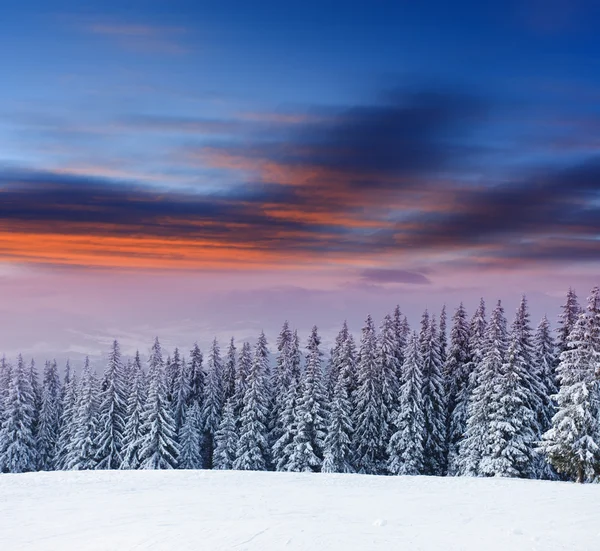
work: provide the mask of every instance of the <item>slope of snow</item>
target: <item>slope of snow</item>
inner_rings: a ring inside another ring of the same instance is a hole
[[[214,471],[93,471],[0,475],[0,549],[8,551],[31,550],[85,551],[90,550],[122,551],[165,550],[171,551],[272,550],[332,550],[483,551],[558,550],[579,551],[600,549],[600,486],[520,480],[418,477],[377,477],[373,476]]]

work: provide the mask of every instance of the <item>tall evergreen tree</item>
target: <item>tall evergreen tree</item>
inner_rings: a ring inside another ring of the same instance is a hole
[[[122,460],[123,436],[127,406],[126,388],[123,365],[118,341],[115,340],[110,351],[107,366],[102,380],[99,399],[98,422],[96,435],[97,439],[97,469],[118,469],[121,465]]]
[[[54,470],[56,467],[55,463],[60,425],[61,401],[61,386],[56,361],[45,363],[43,378],[42,400],[38,426],[37,443],[37,447],[39,454],[39,468],[42,470]]]
[[[460,468],[461,474],[476,476],[482,474],[480,462],[490,451],[490,442],[488,438],[490,431],[490,413],[492,409],[495,397],[495,387],[498,377],[506,358],[507,344],[507,335],[506,320],[501,302],[499,300],[493,312],[486,330],[485,341],[481,363],[476,367],[477,375],[472,379],[475,383],[469,404],[467,426],[464,439],[460,445]]]
[[[272,408],[272,416],[270,426],[270,434],[269,438],[272,446],[279,440],[286,428],[284,424],[283,413],[286,407],[285,403],[287,391],[292,382],[292,342],[293,334],[286,319],[277,339],[277,346],[278,354],[272,380],[273,403]],[[280,459],[273,455],[273,460],[275,463]]]
[[[470,355],[469,350],[469,325],[465,308],[461,302],[453,317],[450,347],[444,369],[445,389],[448,408],[448,475],[456,475],[459,471],[459,445],[463,438],[466,429],[469,398]]]
[[[96,430],[99,403],[98,390],[98,382],[89,362],[89,358],[86,357],[79,388],[73,422],[73,427],[64,467],[69,470],[90,470],[96,468],[97,437]]]
[[[327,387],[328,395],[332,397],[339,373],[340,365],[339,365],[342,348],[349,335],[347,323],[345,320],[342,327],[336,338],[335,342],[330,354],[329,365],[327,375]]]
[[[577,295],[573,289],[569,288],[566,299],[566,301],[562,308],[558,323],[558,336],[556,344],[557,348],[557,352],[559,356],[563,352],[568,349],[569,335],[576,323],[581,312],[581,308],[579,304]]]
[[[232,396],[225,403],[223,415],[218,430],[215,435],[215,447],[213,463],[215,469],[226,470],[233,469],[234,463],[237,455],[238,443],[238,436],[236,423],[234,401]]]
[[[236,456],[233,467],[238,470],[265,470],[269,460],[268,431],[269,405],[270,401],[268,383],[269,372],[268,367],[268,353],[266,336],[261,331],[255,350],[251,368],[247,381],[247,387],[244,397],[240,421],[239,438]]]
[[[175,394],[173,402],[173,413],[176,430],[178,435],[184,422],[185,412],[192,404],[193,386],[193,372],[192,361],[188,362],[183,356],[180,360],[180,367],[177,379],[175,385]],[[194,403],[198,403],[196,400]]]
[[[424,336],[421,337],[421,344],[423,372],[423,386],[422,390],[424,405],[426,436],[424,444],[425,464],[425,474],[440,475],[444,474],[446,467],[446,444],[447,410],[446,398],[444,390],[444,383],[439,337],[435,316],[429,318],[429,324]]]
[[[198,402],[194,402],[184,410],[184,420],[180,432],[180,450],[178,467],[182,469],[202,469],[204,460],[203,457],[203,431],[201,411]]]
[[[285,407],[281,414],[283,431],[279,438],[272,446],[272,461],[274,468],[278,471],[287,471],[292,464],[292,458],[295,452],[294,443],[294,438],[297,432],[297,421],[296,408],[300,393],[299,388],[299,384],[294,378],[285,394]]]
[[[142,434],[144,409],[147,397],[147,392],[145,376],[138,351],[131,365],[130,378],[130,390],[127,401],[126,420],[123,435],[123,459],[120,469],[138,469],[141,463],[140,450],[142,442]]]
[[[444,305],[441,312],[440,316],[439,329],[439,349],[442,365],[445,365],[447,357],[447,317],[446,306]]]
[[[23,358],[20,354],[16,365],[10,371],[10,381],[7,395],[4,406],[4,416],[0,430],[0,470],[4,472],[18,473],[36,470],[38,458],[34,432],[35,414],[35,398],[31,382],[31,372],[25,365]]]
[[[235,346],[234,338],[231,337],[224,363],[223,374],[223,403],[225,403],[228,399],[233,397],[235,393],[235,384],[237,356],[237,350]]]
[[[65,470],[68,468],[69,450],[69,445],[73,439],[74,427],[74,420],[77,409],[77,398],[78,382],[75,374],[71,372],[69,360],[67,361],[64,380],[62,386],[59,431],[56,452],[55,463],[57,469]]]
[[[243,406],[243,401],[245,393],[247,389],[247,382],[252,366],[252,352],[250,344],[244,341],[237,365],[237,370],[235,384],[235,399],[234,397],[235,415],[236,419],[239,419]]]
[[[218,343],[216,337],[213,342],[209,353],[204,393],[202,414],[204,430],[205,468],[212,468],[212,461],[214,449],[214,436],[220,423],[224,401],[223,380],[223,366]]]
[[[175,424],[167,397],[164,362],[162,358],[162,352],[158,338],[156,338],[148,360],[149,367],[148,372],[148,392],[143,417],[141,443],[139,451],[140,467],[144,469],[172,469],[176,467],[179,453]]]
[[[298,398],[295,412],[296,416],[295,421],[296,431],[292,442],[293,452],[290,456],[289,471],[319,471],[322,465],[324,444],[326,433],[327,411],[327,396],[322,367],[322,354],[319,347],[321,340],[316,326],[314,326],[308,339],[306,367],[302,380],[300,394]]]
[[[394,322],[390,315],[386,315],[381,325],[378,341],[377,356],[378,375],[380,379],[378,386],[380,390],[381,418],[382,422],[381,429],[382,448],[381,467],[387,462],[387,444],[394,431],[393,424],[399,406],[398,399],[399,386],[398,375],[402,369],[398,365],[396,334]]]
[[[377,339],[374,325],[371,316],[368,316],[362,332],[357,368],[357,388],[355,394],[354,442],[353,446],[356,454],[355,459],[355,466],[358,472],[366,474],[376,474],[382,471],[386,452],[386,443],[381,430],[386,426],[385,421],[382,417],[381,394],[381,378],[377,358]]]
[[[393,319],[396,339],[395,340],[395,346],[397,362],[396,363],[398,369],[397,378],[398,384],[400,384],[402,377],[401,370],[404,363],[404,353],[410,333],[410,329],[406,317],[403,316],[399,306],[397,305],[394,310]]]
[[[324,455],[322,472],[333,472],[348,473],[353,472],[352,459],[352,440],[353,436],[352,415],[352,405],[345,380],[338,374],[334,389],[328,418],[327,431],[324,443]]]
[[[414,332],[407,344],[405,351],[405,361],[402,369],[403,377],[400,389],[400,404],[394,424],[396,431],[392,436],[388,444],[388,470],[391,474],[402,475],[414,475],[423,474],[425,466],[424,448],[426,433],[424,403],[422,394],[423,382],[423,369],[418,335]]]
[[[579,482],[591,479],[598,474],[600,459],[600,437],[598,423],[599,408],[598,389],[598,382],[595,376],[594,352],[595,344],[591,337],[593,333],[590,329],[590,317],[587,312],[583,312],[567,338],[567,350],[562,352],[557,370],[560,388],[557,397],[558,409],[552,420],[552,426],[543,436],[542,447],[552,465],[558,472],[574,478]]]
[[[203,364],[203,355],[197,343],[196,342],[190,353],[189,363],[191,384],[191,391],[189,399],[189,405],[196,401],[202,408],[205,384],[205,374]]]

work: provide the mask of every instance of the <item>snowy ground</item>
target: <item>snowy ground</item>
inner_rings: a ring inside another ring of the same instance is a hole
[[[516,480],[294,474],[199,471],[166,471],[95,472],[0,474],[0,551],[38,550],[67,551],[101,550],[120,551],[166,550],[170,551],[273,550],[370,550],[409,551],[465,550],[481,551],[558,550],[579,551],[600,549],[600,486]]]

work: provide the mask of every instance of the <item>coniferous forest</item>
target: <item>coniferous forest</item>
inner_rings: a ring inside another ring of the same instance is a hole
[[[325,355],[316,326],[302,345],[299,335],[285,321],[271,353],[263,333],[254,345],[230,341],[222,350],[216,339],[206,351],[195,345],[186,356],[176,349],[167,358],[157,338],[144,365],[139,356],[124,359],[115,340],[102,375],[94,372],[88,360],[76,374],[68,362],[62,378],[56,361],[47,361],[39,375],[33,360],[0,361],[0,469],[6,473],[46,470],[131,469],[226,469],[331,472],[391,475],[490,476],[586,481],[595,481],[600,473],[600,289],[594,288],[585,305],[580,305],[574,291],[569,290],[555,330],[545,316],[534,329],[524,296],[513,316],[508,316],[500,302],[487,307],[483,300],[470,316],[461,303],[448,320],[446,312],[424,312],[417,327],[412,328],[398,306],[377,326],[369,315],[359,336],[353,336],[344,322],[332,350]]]

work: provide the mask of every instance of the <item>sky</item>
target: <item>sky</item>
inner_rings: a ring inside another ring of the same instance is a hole
[[[189,349],[194,342],[254,339],[264,329],[272,345],[285,318],[305,336],[316,323],[327,346],[345,318],[357,333],[369,312],[378,321],[398,303],[415,327],[424,307],[436,313],[446,303],[450,315],[462,300],[471,312],[482,295],[491,304],[501,298],[510,319],[523,292],[529,297],[534,323],[546,312],[554,322],[567,289],[573,286],[583,301],[600,277],[600,4],[592,0],[508,0],[504,2],[388,1],[201,1],[25,0],[0,4],[0,296],[0,353],[79,360],[87,353],[100,361],[113,338],[119,338],[125,353],[146,352],[156,334],[167,347]]]

